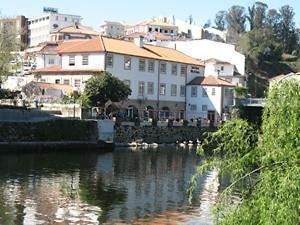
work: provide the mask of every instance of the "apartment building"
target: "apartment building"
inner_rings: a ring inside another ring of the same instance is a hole
[[[44,9],[43,15],[28,19],[28,38],[29,46],[31,47],[36,46],[41,43],[43,42],[50,41],[50,34],[54,31],[61,28],[71,26],[75,24],[80,22],[81,18],[79,15],[74,15],[64,14],[58,13],[58,9],[46,8],[48,9]]]
[[[28,41],[27,37],[28,31],[27,22],[27,18],[24,16],[20,15],[13,18],[4,18],[0,19],[0,28],[1,32],[5,32],[4,31],[8,32],[15,38],[16,42],[16,51],[22,51],[27,47]]]

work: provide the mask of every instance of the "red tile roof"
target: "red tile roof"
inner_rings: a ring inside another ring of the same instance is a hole
[[[205,77],[197,77],[192,80],[188,85],[194,85],[211,86],[230,86],[232,87],[237,86],[225,80],[218,78],[215,76],[209,76]]]
[[[58,53],[62,54],[75,53],[101,52],[109,52],[119,54],[129,55],[160,60],[176,62],[201,66],[205,66],[203,63],[185,54],[174,49],[144,44],[143,48],[138,46],[133,42],[116,39],[105,37],[99,37],[99,38],[83,40],[71,40],[65,41],[59,45],[58,49]]]
[[[93,39],[78,39],[68,40],[61,43],[58,47],[58,52],[59,54],[64,53],[79,53],[98,52],[104,52],[105,50],[103,43],[100,39],[100,37]]]
[[[52,66],[52,67],[37,69],[34,71],[32,72],[37,75],[40,74],[46,75],[49,74],[65,74],[69,75],[73,74],[77,75],[78,74],[97,74],[101,72],[102,72],[102,70],[96,69],[88,69],[90,68],[84,69],[76,69],[78,68],[70,69],[63,69],[59,66]]]

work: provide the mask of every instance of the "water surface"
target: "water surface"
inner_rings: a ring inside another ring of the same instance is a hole
[[[194,172],[196,166],[201,164],[201,159],[196,155],[194,150],[180,149],[173,147],[139,150],[117,149],[112,153],[99,154],[95,153],[76,153],[18,154],[0,155],[0,224],[6,225],[15,224],[56,224],[60,225],[69,224],[113,224],[117,223],[136,224],[211,224],[209,209],[217,195],[217,187],[214,181],[216,175],[212,173],[207,174],[199,179],[199,185],[195,193],[196,197],[192,207],[188,205],[186,192],[190,177]]]

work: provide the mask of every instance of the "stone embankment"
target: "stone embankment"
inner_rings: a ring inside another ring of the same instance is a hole
[[[192,141],[193,142],[201,141],[203,138],[203,133],[207,131],[213,130],[215,128],[186,127],[181,127],[120,127],[116,128],[115,133],[115,143],[123,143],[142,142],[150,144],[151,143],[157,143],[159,144],[164,143],[168,144],[169,143],[179,143]]]

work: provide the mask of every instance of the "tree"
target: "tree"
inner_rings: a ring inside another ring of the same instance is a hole
[[[246,16],[244,7],[240,6],[234,5],[228,11],[226,18],[227,23],[228,27],[228,30],[234,32],[238,34],[242,33],[246,30],[245,29]]]
[[[300,83],[292,80],[274,86],[269,92],[263,114],[263,120],[261,131],[257,131],[246,121],[239,119],[234,119],[229,121],[224,124],[214,133],[210,133],[201,146],[197,153],[207,153],[206,161],[197,171],[201,173],[208,169],[217,169],[220,175],[229,174],[229,184],[222,193],[215,212],[217,224],[227,225],[243,224],[247,225],[266,224],[278,225],[283,224],[299,224],[299,177],[300,169],[299,162],[300,154],[299,150],[300,142]],[[197,176],[193,176],[192,183],[194,184]]]
[[[263,28],[265,23],[266,15],[266,11],[268,7],[267,4],[260,2],[255,2],[252,7],[248,7],[248,12],[247,19],[249,22],[250,26],[250,30]]]
[[[97,106],[105,108],[105,105],[108,101],[117,102],[124,100],[126,100],[129,95],[131,94],[131,90],[128,85],[127,85],[122,81],[115,77],[111,74],[108,72],[101,72],[100,74],[92,77],[88,80],[85,87],[84,94],[87,98],[89,102],[89,104],[93,106]]]
[[[279,11],[280,15],[279,30],[278,39],[282,42],[284,51],[288,53],[290,53],[294,50],[296,49],[297,43],[297,35],[295,27],[294,18],[295,12],[294,14],[293,8],[288,5],[286,5],[281,7]]]
[[[4,22],[0,27],[0,86],[1,84],[8,74],[10,70],[10,61],[14,58],[11,52],[15,50],[15,34],[11,28],[12,27],[7,26],[6,27]]]
[[[217,29],[223,31],[226,29],[226,20],[227,12],[225,11],[221,11],[217,12],[217,13],[215,17],[215,24]]]
[[[272,9],[268,10],[268,12],[266,16],[266,28],[270,29],[276,37],[277,39],[278,33],[278,27],[280,20],[280,15],[277,11],[276,9]]]

